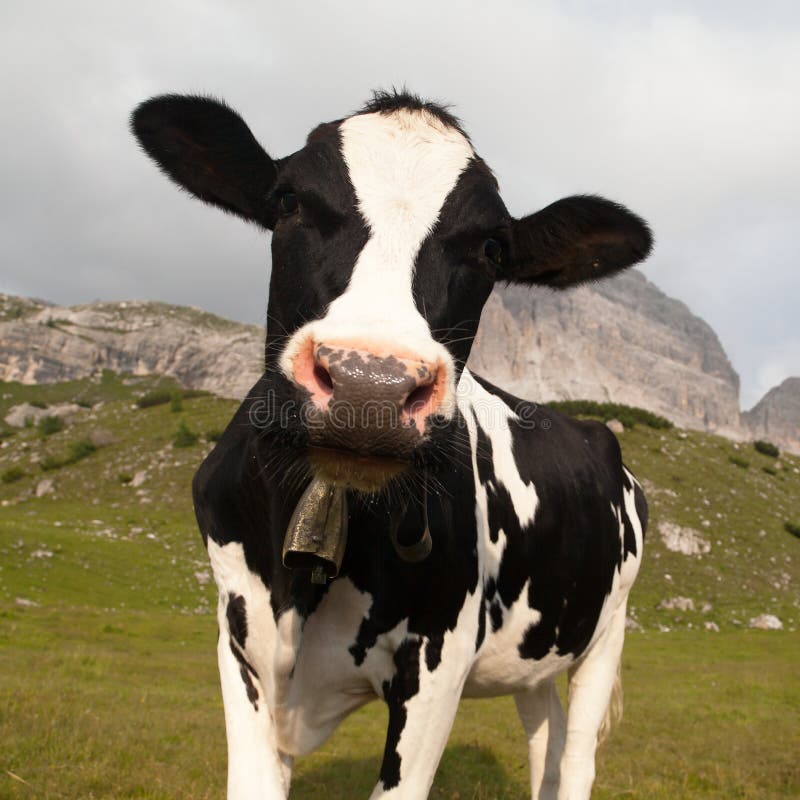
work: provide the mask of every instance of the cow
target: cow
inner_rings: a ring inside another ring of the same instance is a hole
[[[273,232],[263,374],[193,478],[195,512],[219,591],[217,649],[228,745],[228,798],[287,798],[294,759],[318,748],[349,713],[378,697],[389,707],[385,749],[373,798],[427,798],[461,698],[513,695],[527,736],[533,797],[576,800],[591,796],[597,743],[618,679],[628,596],[641,560],[648,508],[640,485],[624,465],[616,437],[600,422],[575,420],[495,387],[465,367],[484,303],[496,282],[560,289],[609,276],[647,257],[653,242],[647,223],[621,205],[595,195],[571,196],[516,220],[502,202],[496,180],[449,109],[403,91],[381,91],[356,113],[313,129],[301,150],[279,160],[268,156],[237,112],[212,97],[169,94],[146,100],[133,112],[131,125],[140,145],[170,179],[200,199]],[[556,676],[569,674],[569,703],[565,715],[556,686]]]

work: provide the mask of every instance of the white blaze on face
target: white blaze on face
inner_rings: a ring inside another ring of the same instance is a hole
[[[337,342],[358,343],[361,348],[439,363],[448,371],[448,395],[452,395],[453,363],[446,349],[434,340],[427,323],[415,306],[412,289],[415,261],[422,244],[436,224],[444,202],[475,153],[465,136],[425,111],[401,110],[387,114],[375,113],[352,116],[341,124],[341,148],[362,214],[371,236],[357,258],[347,290],[330,304],[324,317],[301,328],[292,338],[281,359],[281,367],[290,377],[292,359],[310,334],[316,342]]]

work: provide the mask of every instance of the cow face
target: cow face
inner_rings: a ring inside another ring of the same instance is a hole
[[[345,485],[374,490],[412,461],[438,429],[454,419],[458,379],[469,353],[483,306],[496,279],[561,288],[612,274],[647,257],[652,239],[644,222],[622,207],[598,197],[569,197],[520,220],[509,216],[492,175],[454,118],[441,108],[406,94],[377,94],[360,114],[315,128],[301,151],[274,161],[262,149],[240,117],[225,105],[209,98],[169,95],[148,100],[133,113],[132,128],[145,150],[173,180],[203,200],[272,230],[273,261],[268,311],[266,365],[282,404],[298,402],[303,414],[280,417],[285,426],[294,427],[316,473]]]

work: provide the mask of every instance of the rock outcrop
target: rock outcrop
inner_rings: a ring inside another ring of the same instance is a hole
[[[152,302],[97,303],[72,307],[55,306],[0,295],[0,379],[25,383],[43,383],[78,379],[101,373],[103,369],[140,375],[157,373],[172,376],[188,387],[208,390],[225,397],[243,397],[260,375],[263,356],[263,332],[259,327],[229,321],[197,309]]]
[[[764,439],[793,452],[800,452],[800,377],[790,377],[772,389],[750,410],[742,414],[742,420],[749,430],[754,439]]]
[[[727,436],[741,437],[739,415],[739,379],[712,329],[679,301],[667,296],[635,269],[608,281],[559,293],[546,290],[528,290],[513,286],[497,290],[487,304],[470,361],[471,368],[517,395],[544,402],[559,399],[586,399],[617,402],[644,407],[668,418],[683,427],[714,431]]]

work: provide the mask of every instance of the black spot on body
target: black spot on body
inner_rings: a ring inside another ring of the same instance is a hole
[[[492,631],[495,632],[499,630],[503,623],[503,612],[499,601],[493,601],[490,606],[490,614]]]
[[[648,524],[649,512],[647,502],[642,488],[638,484],[634,486],[634,494],[635,508],[641,524],[643,538],[644,538]]]
[[[637,554],[637,549],[635,533],[629,516],[623,504],[621,507],[621,515],[623,527],[623,543],[624,561],[630,555],[635,557]]]
[[[229,632],[241,648],[244,648],[248,632],[246,609],[246,602],[244,597],[230,592],[226,610],[226,616],[228,624]]]
[[[248,699],[252,704],[255,711],[258,711],[258,691],[254,684],[247,666],[240,664],[240,674],[245,686]]]
[[[477,653],[485,639],[486,629],[486,604],[487,600],[486,593],[484,590],[478,611],[479,615],[478,625],[478,629],[475,648]]]
[[[406,702],[419,692],[419,660],[421,643],[419,639],[405,639],[394,654],[395,674],[393,678],[383,683],[383,692],[389,711],[389,721],[384,755],[380,773],[380,778],[386,791],[399,785],[400,779],[401,757],[397,750],[400,738],[407,720]]]
[[[443,634],[439,634],[429,638],[426,644],[425,651],[426,666],[429,672],[433,672],[441,663],[444,638]]]
[[[257,699],[258,701],[258,692],[252,680],[253,677],[258,678],[258,674],[249,662],[241,650],[234,641],[232,636],[228,639],[230,649],[240,666],[240,674],[244,684],[248,699],[253,705],[255,710],[258,710]]]

